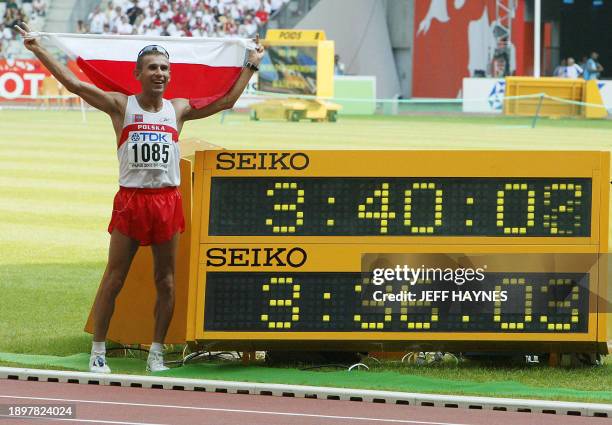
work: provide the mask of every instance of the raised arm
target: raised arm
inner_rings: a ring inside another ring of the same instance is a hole
[[[251,68],[244,67],[241,72],[238,79],[227,94],[223,97],[209,105],[200,109],[191,108],[187,99],[174,99],[175,108],[179,111],[180,118],[182,122],[192,120],[208,117],[223,110],[232,108],[248,84],[254,72]],[[256,46],[255,50],[249,50],[248,62],[258,67],[264,55],[264,49],[259,42],[258,34],[254,40]]]
[[[65,66],[58,61],[40,44],[38,40],[29,35],[29,28],[25,23],[21,23],[21,26],[15,25],[15,29],[19,31],[24,40],[25,47],[32,52],[58,81],[69,91],[79,96],[92,106],[110,115],[113,117],[123,113],[125,103],[127,98],[123,93],[106,92],[89,83],[80,80]]]

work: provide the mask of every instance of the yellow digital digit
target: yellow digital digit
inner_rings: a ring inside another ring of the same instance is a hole
[[[358,205],[357,217],[360,219],[369,220],[378,220],[380,227],[380,234],[387,234],[388,232],[389,221],[396,218],[396,212],[389,210],[389,183],[382,183],[379,189],[374,189],[373,197],[367,197],[364,203]],[[380,209],[377,210],[371,207],[375,205]]]
[[[303,225],[303,211],[299,210],[299,206],[304,203],[304,190],[299,188],[298,184],[294,182],[274,182],[274,189],[266,189],[266,197],[274,197],[283,193],[283,191],[291,191],[295,192],[295,202],[287,203],[273,203],[273,210],[291,214],[295,214],[295,220],[285,224],[276,222],[273,218],[266,218],[265,221],[266,226],[270,227],[273,233],[295,233],[297,228]]]
[[[505,286],[510,286],[519,287],[524,289],[524,306],[522,315],[523,321],[518,321],[514,319],[511,321],[504,320],[502,308],[503,303],[500,301],[494,301],[493,321],[500,324],[500,329],[505,330],[521,330],[525,328],[525,323],[533,322],[531,313],[533,305],[533,286],[527,282],[525,278],[519,277],[521,278],[502,278],[501,285],[495,285],[495,292],[503,292]]]
[[[354,291],[357,298],[361,299],[361,314],[354,314],[354,321],[358,330],[383,330],[385,327],[385,310],[390,315],[390,308],[385,309],[384,301],[378,301],[374,300],[372,295],[370,295],[371,291],[365,290],[372,285],[371,281],[368,277],[364,277],[354,285]],[[376,291],[380,290],[379,287],[375,287]],[[364,291],[367,295],[364,295]]]
[[[541,315],[540,321],[548,323],[547,330],[570,330],[579,323],[579,316],[580,290],[578,284],[567,278],[551,278],[546,286],[542,286],[542,292],[548,294],[552,298],[558,298],[563,297],[563,300],[556,299],[552,300],[549,297],[548,308],[549,311],[547,315]],[[558,320],[561,315],[565,316],[566,320]]]
[[[517,183],[511,184],[505,184],[504,190],[497,190],[497,202],[496,223],[503,233],[507,235],[525,235],[528,233],[529,229],[535,226],[534,216],[535,206],[535,191],[531,189],[527,183]],[[527,197],[527,205],[526,218],[523,226],[516,226],[510,227],[506,225],[504,218],[504,206],[507,206],[506,192],[519,191],[524,192]]]
[[[262,322],[268,323],[268,329],[291,328],[291,322],[295,322],[299,321],[300,307],[296,304],[300,297],[300,285],[294,281],[293,277],[279,276],[272,277],[262,285],[262,291],[264,296],[269,297],[268,306],[268,310],[260,316]],[[288,294],[291,293],[291,298],[283,298],[272,293],[280,291],[279,290]],[[282,321],[275,321],[275,319],[282,319]],[[289,289],[286,288],[290,285]]]
[[[544,199],[544,205],[550,209],[546,211],[550,214],[545,214],[543,224],[548,230],[551,235],[573,235],[575,230],[581,227],[581,216],[576,214],[575,207],[580,205],[582,201],[582,184],[553,184],[549,186],[545,186]],[[571,216],[573,223],[567,228],[561,228],[559,225],[561,215]],[[557,197],[568,195],[572,198],[562,202],[555,202]]]
[[[410,232],[414,234],[431,234],[435,233],[435,228],[442,226],[443,220],[443,190],[439,189],[436,189],[436,184],[433,182],[423,182],[421,183],[414,183],[411,190],[405,190],[404,195],[404,226],[410,227]],[[412,212],[413,197],[417,191],[424,191],[427,190],[433,192],[435,196],[434,200],[435,204],[434,211],[434,216],[426,223],[414,223]]]
[[[426,301],[408,301],[400,316],[400,321],[406,322],[406,328],[410,330],[430,330],[432,322],[438,322],[439,316],[439,309],[431,307],[432,302]],[[431,279],[419,279],[415,284],[410,287],[410,291],[420,297],[418,290],[419,286],[425,291],[431,290],[431,286],[433,282]],[[421,317],[419,319],[415,318],[419,316]]]

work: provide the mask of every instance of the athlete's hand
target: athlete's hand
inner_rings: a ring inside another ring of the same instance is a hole
[[[254,50],[250,50],[249,52],[248,61],[258,66],[260,63],[264,55],[265,50],[263,46],[260,44],[259,35],[256,35],[256,36],[253,40],[256,46]]]
[[[22,24],[13,26],[17,32],[18,31],[23,38],[24,42],[24,45],[28,50],[33,51],[41,47],[41,46],[37,38],[33,37],[29,27],[28,27],[26,23],[22,22],[20,23]]]

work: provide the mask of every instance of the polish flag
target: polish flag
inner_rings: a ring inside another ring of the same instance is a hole
[[[79,34],[40,33],[74,60],[92,82],[102,90],[119,92],[130,95],[139,93],[141,89],[139,81],[135,79],[133,72],[135,68],[138,54],[143,47],[154,44],[162,46],[169,53],[171,65],[171,80],[167,87],[164,97],[168,99],[177,98],[188,98],[192,107],[199,109],[217,100],[227,94],[238,78],[245,60],[247,48],[251,49],[254,45],[251,40],[238,38],[201,38]]]

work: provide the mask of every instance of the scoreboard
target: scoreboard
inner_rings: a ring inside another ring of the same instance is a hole
[[[196,153],[191,254],[187,339],[222,349],[289,349],[404,350],[422,348],[485,350],[530,349],[564,351],[606,352],[606,327],[609,153],[567,151],[208,151]]]

